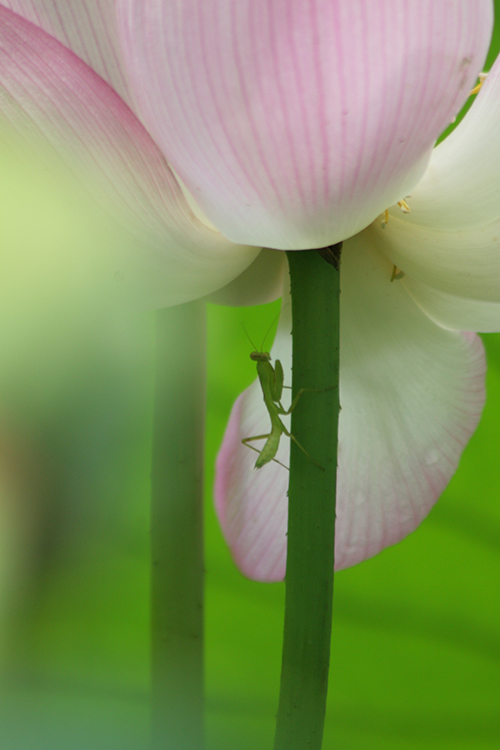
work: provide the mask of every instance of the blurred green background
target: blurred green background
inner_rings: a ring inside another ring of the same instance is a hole
[[[0,708],[0,748],[7,750],[137,750],[147,747],[148,727],[149,588],[148,547],[149,468],[153,373],[153,315],[130,324],[126,339],[110,351],[109,337],[89,325],[76,335],[71,326],[57,337],[57,347],[43,328],[34,328],[32,358],[22,363],[25,380],[36,388],[5,377],[1,384],[0,476],[3,508],[0,523],[0,583],[6,591],[0,599],[0,653],[3,675]],[[409,538],[373,559],[336,575],[331,670],[325,750],[496,750],[500,745],[500,567],[500,335],[483,336],[488,356],[488,400],[481,424],[465,451],[457,473],[430,516]],[[234,567],[217,525],[211,499],[214,461],[234,399],[256,376],[242,322],[254,340],[260,342],[280,307],[277,303],[257,308],[235,309],[209,306],[206,514],[206,661],[208,750],[271,750],[279,684],[284,584],[257,584],[244,579]],[[498,28],[493,50],[500,47]],[[45,386],[37,386],[40,371]]]

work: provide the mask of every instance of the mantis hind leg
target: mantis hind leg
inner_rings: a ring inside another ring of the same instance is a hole
[[[310,462],[316,466],[323,471],[325,471],[324,467],[323,467],[312,458],[305,449],[299,442],[293,434],[287,431],[285,434],[293,441],[304,454]]]
[[[261,439],[268,439],[271,435],[271,433],[267,434],[266,434],[254,436],[242,439],[242,443],[246,445],[251,441],[253,441]],[[248,446],[248,447],[253,449],[254,450],[258,450],[249,445]]]
[[[247,438],[241,440],[242,444],[243,444],[247,447],[256,452],[260,455],[261,451],[248,443],[251,441],[262,439],[267,439],[270,437],[270,433],[265,435],[260,435]],[[284,468],[289,472],[289,468],[278,460],[274,458],[272,460]]]

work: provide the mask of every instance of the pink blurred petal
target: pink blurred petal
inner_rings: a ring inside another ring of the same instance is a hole
[[[220,0],[216,3],[199,0],[117,0],[118,23],[124,55],[139,114],[209,219],[232,241],[283,249],[319,248],[349,237],[367,226],[378,214],[410,192],[424,172],[435,139],[457,113],[484,62],[492,27],[492,0],[369,0]]]
[[[103,257],[104,273],[108,274],[110,288],[139,299],[139,304],[149,309],[187,301],[210,293],[230,282],[251,264],[258,253],[255,248],[236,246],[195,218],[160,151],[127,105],[97,74],[65,47],[37,27],[0,5],[0,115],[26,145],[41,154],[48,154],[49,161],[65,165],[92,196],[103,212],[108,214],[121,238],[122,252],[107,264]]]
[[[130,95],[124,71],[120,48],[117,35],[115,8],[114,0],[2,0],[2,5],[12,10],[41,28],[57,39],[84,61],[116,90],[124,100],[130,103]]]
[[[399,541],[417,527],[439,497],[454,472],[463,449],[477,425],[484,402],[485,361],[482,345],[477,336],[447,331],[435,325],[414,304],[399,281],[391,282],[392,265],[375,250],[366,232],[344,243],[342,264],[341,327],[341,398],[336,556],[336,569],[352,566]],[[284,578],[286,561],[287,471],[274,463],[254,472],[255,455],[240,443],[242,437],[267,432],[269,421],[256,383],[236,401],[217,463],[216,506],[222,528],[238,566],[246,576],[270,582]],[[285,367],[285,380],[290,378],[290,305],[286,296],[272,357],[281,359]],[[281,446],[280,460],[287,464],[288,444]],[[300,438],[307,449],[307,435]]]

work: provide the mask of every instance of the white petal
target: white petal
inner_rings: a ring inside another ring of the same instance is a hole
[[[419,524],[439,497],[456,469],[462,451],[478,423],[484,403],[485,358],[478,336],[447,331],[435,325],[414,305],[399,281],[390,282],[393,267],[375,252],[367,232],[345,243],[342,290],[341,389],[340,452],[338,553],[335,563],[340,567],[351,565],[402,539]]]
[[[500,331],[500,303],[465,298],[449,294],[417,281],[406,276],[402,282],[416,303],[429,317],[439,325],[452,330],[476,331],[486,333]]]
[[[341,399],[336,554],[336,569],[354,565],[407,536],[425,517],[454,473],[463,449],[478,422],[484,402],[485,361],[482,345],[475,335],[447,331],[435,325],[415,305],[400,282],[391,282],[392,266],[372,246],[368,232],[344,243],[341,271]],[[236,401],[218,461],[216,501],[220,522],[237,564],[247,576],[261,580],[281,580],[285,574],[288,472],[273,463],[253,472],[254,455],[241,442],[241,438],[268,431],[268,419],[256,383]],[[290,367],[290,305],[285,301],[273,355]],[[285,463],[289,445],[281,447],[280,459]],[[307,435],[300,440],[307,448]]]
[[[464,315],[449,318],[449,324],[475,330],[498,330],[496,304],[500,302],[500,60],[497,60],[468,114],[451,135],[435,149],[424,177],[407,200],[411,213],[404,214],[396,208],[391,210],[388,222],[384,229],[381,220],[376,221],[371,229],[380,249],[411,279],[438,290],[443,300],[446,295],[456,296],[470,301],[464,304]],[[470,309],[471,315],[465,316],[466,309]],[[417,297],[416,285],[412,292]],[[474,301],[481,303],[476,307]]]
[[[500,66],[500,58],[497,59],[465,117],[450,135],[434,149],[429,166],[422,180],[413,191],[409,204],[412,212],[407,216],[413,224],[441,231],[481,229],[500,217]]]
[[[412,214],[399,215],[393,210],[385,227],[381,220],[374,222],[368,230],[374,243],[393,263],[409,277],[448,294],[470,299],[495,303],[500,302],[500,222],[472,230],[443,230],[422,226],[413,222],[413,207]]]

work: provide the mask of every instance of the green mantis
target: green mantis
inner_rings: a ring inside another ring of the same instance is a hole
[[[284,377],[283,368],[280,361],[276,360],[274,368],[271,364],[271,358],[269,353],[255,351],[250,354],[250,358],[257,363],[257,371],[263,394],[264,401],[271,421],[271,429],[270,433],[242,439],[242,443],[259,454],[255,464],[256,470],[273,460],[288,469],[275,458],[279,447],[281,436],[284,435],[292,439],[310,461],[323,470],[323,468],[313,460],[291,432],[286,428],[279,416],[291,414],[303,393],[309,389],[301,389],[294,398],[288,410],[284,408],[281,401],[284,384]],[[266,443],[261,451],[248,444],[252,441],[265,439]]]

